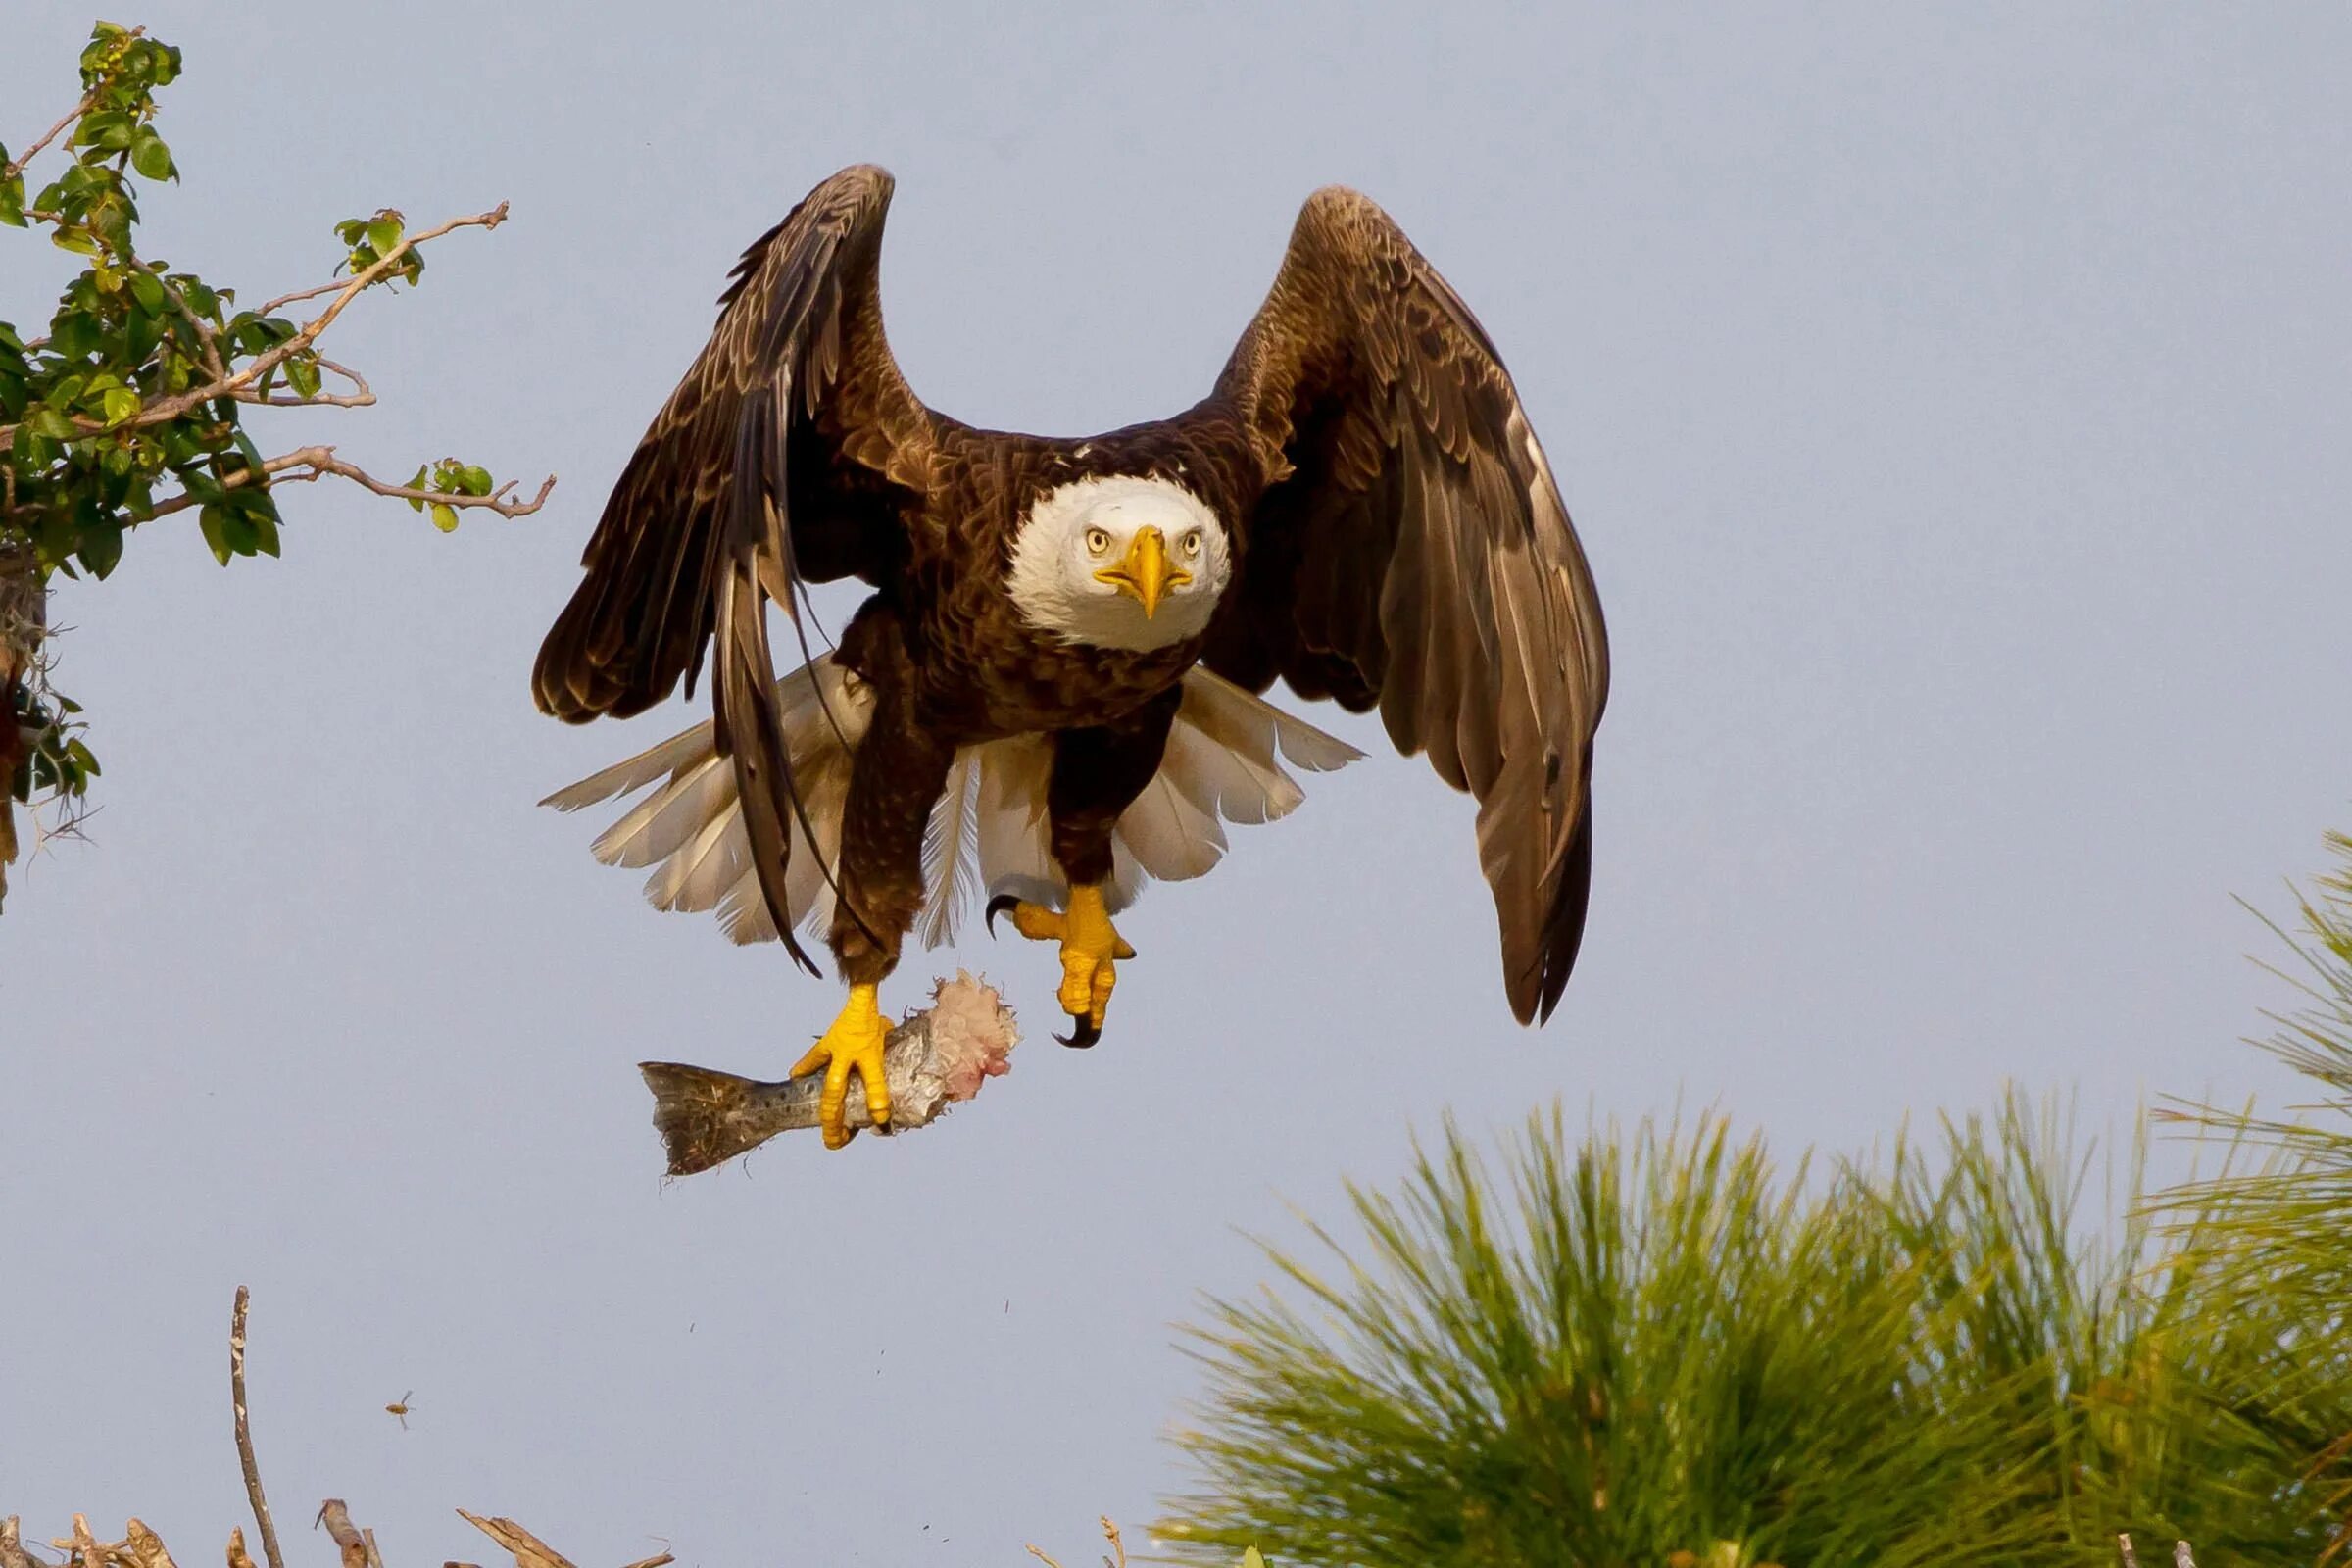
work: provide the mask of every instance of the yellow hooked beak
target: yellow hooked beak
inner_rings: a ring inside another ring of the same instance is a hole
[[[1148,619],[1170,589],[1192,582],[1191,572],[1171,564],[1161,530],[1155,526],[1146,526],[1136,534],[1123,561],[1094,572],[1096,578],[1139,600]]]

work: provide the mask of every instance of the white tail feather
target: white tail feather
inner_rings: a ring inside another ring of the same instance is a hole
[[[1314,772],[1337,768],[1363,756],[1359,751],[1201,668],[1185,676],[1182,701],[1159,770],[1113,829],[1113,878],[1104,903],[1114,912],[1130,905],[1148,880],[1187,880],[1212,869],[1228,848],[1224,822],[1262,823],[1288,814],[1304,796],[1282,762]],[[718,912],[728,937],[739,944],[776,939],[776,931],[751,860],[732,769],[715,755],[712,724],[709,720],[542,801],[566,812],[667,780],[595,840],[596,857],[607,864],[655,867],[645,886],[648,899],[662,909]],[[1046,801],[1054,752],[1047,736],[1028,733],[960,750],[925,833],[926,901],[916,933],[927,948],[953,943],[960,914],[982,891],[1053,904],[1066,901],[1067,884],[1052,858]],[[815,842],[794,821],[786,901],[797,928],[819,938],[832,919],[834,899],[825,871],[836,863],[853,753],[871,717],[871,693],[827,655],[777,681],[776,707]]]

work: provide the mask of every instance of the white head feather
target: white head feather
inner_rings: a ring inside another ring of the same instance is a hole
[[[1083,479],[1054,488],[1035,502],[1016,532],[1007,585],[1017,610],[1028,623],[1068,643],[1141,651],[1163,647],[1199,634],[1207,624],[1231,574],[1231,548],[1224,528],[1206,503],[1179,483],[1152,477],[1111,476]],[[1148,527],[1159,529],[1170,564],[1191,578],[1173,585],[1151,616],[1135,597],[1097,577],[1098,570],[1123,560],[1135,537]]]

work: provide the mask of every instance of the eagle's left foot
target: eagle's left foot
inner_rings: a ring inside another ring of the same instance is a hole
[[[825,1147],[840,1150],[850,1141],[854,1130],[846,1126],[846,1107],[850,1077],[854,1071],[862,1083],[869,1120],[885,1131],[892,1112],[883,1060],[889,1030],[878,1009],[877,987],[870,984],[852,985],[843,1012],[787,1075],[795,1079],[821,1071],[825,1074],[820,1100],[820,1122]]]
[[[1008,912],[1020,934],[1033,940],[1059,939],[1063,979],[1057,994],[1061,1006],[1073,1019],[1072,1035],[1054,1037],[1063,1045],[1086,1049],[1099,1041],[1115,979],[1115,960],[1134,958],[1136,953],[1111,926],[1100,885],[1073,886],[1066,912],[1003,895],[991,900],[986,914],[992,932],[997,914]]]

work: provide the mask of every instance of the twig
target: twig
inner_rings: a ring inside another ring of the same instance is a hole
[[[484,1518],[459,1508],[460,1515],[484,1533],[515,1558],[517,1568],[574,1568],[570,1561],[512,1519],[501,1517]],[[632,1564],[627,1568],[663,1568],[675,1560],[670,1553],[664,1552]],[[475,1568],[476,1565],[450,1563],[443,1568]]]
[[[20,172],[69,126],[73,124],[96,103],[97,93],[93,90],[84,94],[74,107],[19,157],[0,168],[0,178],[12,177]],[[129,35],[134,38],[144,35],[145,27],[132,28]]]
[[[2177,1540],[2173,1553],[2175,1568],[2195,1568],[2193,1557],[2189,1544],[2184,1540]]]
[[[250,1435],[245,1374],[245,1358],[249,1289],[241,1284],[235,1292],[230,1348],[235,1439],[247,1492],[270,1568],[284,1568],[284,1562],[265,1496]],[[232,1536],[231,1562],[242,1548],[241,1539]]]
[[[510,480],[487,496],[457,494],[388,484],[337,457],[333,446],[315,445],[268,459],[259,471],[274,482],[311,482],[329,474],[347,478],[381,496],[447,505],[459,509],[487,509],[511,518],[540,511],[558,480],[551,474],[528,502],[512,499],[514,482]],[[139,522],[151,521],[200,504],[193,495],[182,494],[151,510]],[[248,467],[218,481],[224,490],[251,484],[254,471]]]
[[[11,1515],[0,1520],[0,1568],[39,1568],[22,1546],[19,1516]]]
[[[226,1548],[226,1558],[227,1568],[255,1568],[246,1546],[241,1527],[233,1527]]]
[[[1129,1568],[1119,1528],[1108,1516],[1101,1516],[1099,1522],[1111,1548],[1114,1557],[1104,1559],[1105,1568]],[[1025,1548],[1029,1553],[1050,1568],[1061,1568],[1059,1562],[1032,1544]]]
[[[475,226],[494,229],[506,220],[510,204],[503,202],[488,212],[448,220],[435,227],[413,235],[407,234],[368,269],[352,277],[320,315],[298,330],[293,338],[259,356],[219,389],[231,391],[251,382],[296,353],[307,349],[329,327],[353,299],[393,270],[396,263],[416,248],[463,227]],[[183,408],[219,395],[219,390],[199,390],[166,402],[184,402]]]
[[[284,342],[261,354],[232,374],[218,374],[208,383],[144,405],[136,415],[117,425],[76,416],[74,422],[85,433],[141,428],[178,418],[189,410],[223,397],[250,404],[269,401],[264,394],[252,390],[254,384],[291,357],[308,351],[358,295],[390,273],[401,259],[416,248],[463,227],[477,226],[492,230],[507,220],[509,205],[505,202],[488,212],[456,219],[416,234],[406,235],[374,264],[337,285],[322,286],[312,293],[337,295],[324,310]],[[0,441],[14,437],[16,425],[0,425]]]
[[[2123,1533],[2117,1537],[2122,1568],[2139,1568],[2132,1543],[2131,1535]]]
[[[280,296],[265,303],[256,314],[265,318],[273,315],[284,306],[305,301],[340,291],[349,286],[349,279],[337,278],[325,283]]]

